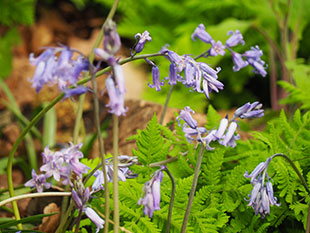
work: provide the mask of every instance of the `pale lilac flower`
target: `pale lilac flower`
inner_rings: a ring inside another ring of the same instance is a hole
[[[188,127],[187,123],[184,123],[182,129],[185,134],[186,139],[187,137],[188,142],[192,142],[190,141],[194,140],[193,136],[198,136],[198,140],[200,140],[202,134],[206,133],[208,131],[203,127],[198,127],[194,129],[190,127]]]
[[[194,32],[191,36],[192,40],[196,41],[195,40],[196,37],[202,41],[206,43],[211,43],[212,39],[213,40],[211,36],[205,31],[205,26],[203,24],[199,24],[197,28],[196,28]]]
[[[160,185],[162,181],[163,177],[163,173],[161,168],[152,174],[152,179],[144,184],[143,189],[142,196],[138,201],[138,205],[142,205],[144,206],[143,211],[144,211],[144,215],[148,215],[150,219],[151,218],[152,218],[154,209],[155,210],[160,210]]]
[[[168,84],[171,85],[176,85],[177,79],[177,69],[175,64],[173,63],[171,63],[169,67],[169,79]]]
[[[117,53],[121,46],[121,43],[119,34],[117,32],[117,27],[115,23],[111,20],[109,20],[106,24],[104,28],[104,50],[110,54],[113,55]]]
[[[51,187],[51,183],[47,183],[46,180],[46,175],[42,174],[37,175],[34,169],[32,169],[32,179],[26,182],[25,185],[26,187],[30,187],[32,188],[36,187],[38,192],[43,192],[43,187],[46,187],[44,188],[49,189]]]
[[[101,218],[99,216],[92,208],[88,207],[87,207],[83,209],[85,210],[84,211],[86,215],[97,227],[96,232],[94,233],[98,233],[100,229],[103,229],[104,227],[104,225],[105,221]]]
[[[109,103],[105,106],[109,108],[108,112],[109,112],[118,116],[123,115],[127,112],[128,108],[125,108],[124,105],[124,93],[121,93],[118,88],[115,87],[115,84],[111,76],[107,78],[106,83],[106,87],[109,97]]]
[[[223,55],[221,56],[225,55],[225,47],[222,43],[221,41],[216,42],[213,40],[212,39],[211,44],[212,46],[209,51],[209,55],[212,56]]]
[[[222,140],[219,141],[219,143],[227,147],[227,146],[234,147],[236,146],[235,140],[241,139],[239,135],[235,136],[234,134],[236,130],[238,125],[237,124],[234,120],[233,122],[231,122]]]
[[[273,188],[268,176],[267,169],[269,164],[273,157],[269,157],[266,161],[261,163],[254,169],[250,175],[249,176],[247,170],[244,175],[247,178],[251,178],[251,183],[253,186],[250,197],[248,206],[252,206],[254,210],[256,215],[260,214],[263,219],[266,215],[271,213],[270,212],[270,205],[275,205],[279,206],[280,204],[281,203],[277,203],[277,198],[273,196]],[[265,184],[265,178],[267,178],[266,186]]]
[[[139,40],[136,46],[135,47],[135,51],[136,53],[140,53],[143,49],[146,42],[146,41],[150,41],[153,39],[150,36],[149,32],[148,31],[144,31],[141,35],[141,33],[137,33],[135,36],[136,41],[137,40],[139,39]]]
[[[204,145],[207,150],[212,150],[216,149],[212,147],[211,148],[209,144],[213,141],[219,140],[218,139],[215,135],[217,131],[218,130],[212,130],[207,134],[208,135],[204,137],[203,136],[202,141]]]
[[[264,110],[260,108],[262,108],[262,104],[261,104],[258,102],[253,102],[251,105],[249,102],[240,107],[235,111],[234,116],[236,118],[238,117],[242,119],[258,117],[260,117],[264,116]]]
[[[233,67],[233,71],[236,72],[245,67],[249,64],[248,61],[244,61],[241,55],[241,54],[231,51],[233,61],[234,65]]]
[[[234,31],[236,32],[230,31],[228,32],[228,36],[229,34],[230,36],[229,40],[228,38],[225,44],[228,47],[233,47],[239,44],[240,42],[243,46],[245,43],[243,39],[243,37],[239,30]]]
[[[242,55],[248,58],[250,58],[255,59],[255,60],[260,58],[263,54],[262,50],[260,49],[258,45],[254,46],[256,47],[251,47],[251,50],[249,50],[243,53]]]
[[[64,92],[64,95],[63,100],[64,100],[71,97],[76,95],[80,95],[86,93],[88,90],[89,89],[83,86],[78,86],[78,87],[70,89],[66,89],[62,92]]]
[[[178,123],[180,127],[180,121],[181,119],[184,120],[187,125],[193,129],[196,129],[198,125],[197,126],[197,121],[193,119],[193,116],[192,118],[191,113],[196,113],[188,106],[187,106],[183,109],[185,110],[181,110],[180,115],[176,118],[178,122]]]
[[[266,68],[267,68],[267,64],[265,67],[265,62],[260,58],[263,54],[262,50],[260,50],[259,46],[254,46],[256,47],[251,47],[251,50],[245,52],[242,56],[244,56],[249,64],[255,69],[252,71],[264,77],[267,75]]]
[[[153,80],[153,84],[149,83],[148,84],[149,87],[151,88],[155,88],[157,92],[161,90],[161,86],[165,85],[163,80],[161,82],[160,79],[159,69],[155,64],[152,68],[152,74]]]
[[[112,65],[113,71],[113,72],[116,84],[117,84],[117,87],[120,93],[124,94],[126,92],[125,85],[125,81],[123,73],[123,69],[122,69],[121,65],[118,64],[118,63],[113,66]]]
[[[41,167],[40,170],[41,172],[45,172],[46,177],[50,177],[53,176],[56,181],[59,181],[64,168],[63,167],[64,160],[60,153],[56,153],[52,155],[54,156],[49,156],[49,157],[46,161]],[[41,155],[44,156],[44,153]]]
[[[248,61],[248,63],[254,68],[253,72],[258,74],[262,76],[263,77],[264,77],[267,75],[266,68],[267,70],[267,66],[265,66],[265,62],[263,60],[259,59],[255,60],[251,58],[250,58],[246,60]]]
[[[221,120],[219,127],[214,135],[217,139],[221,139],[223,136],[225,132],[228,125],[228,115],[226,115],[226,117]]]

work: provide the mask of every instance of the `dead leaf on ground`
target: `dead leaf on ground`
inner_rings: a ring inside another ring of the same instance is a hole
[[[42,220],[42,224],[40,224],[38,230],[44,232],[48,233],[52,233],[55,232],[59,223],[60,215],[60,209],[55,203],[51,203],[45,207],[43,213],[45,214],[49,214],[57,212],[58,213],[51,216],[44,217]]]

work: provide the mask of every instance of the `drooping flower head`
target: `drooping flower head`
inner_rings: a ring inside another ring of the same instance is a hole
[[[258,117],[260,117],[264,116],[264,110],[260,108],[262,108],[262,104],[256,101],[251,104],[249,102],[238,108],[234,113],[234,117],[236,118],[238,117],[242,119]]]
[[[239,30],[234,31],[236,32],[230,31],[229,30],[228,35],[230,35],[230,37],[225,43],[226,46],[229,47],[233,47],[239,44],[240,42],[243,46],[245,43],[243,39],[243,37]]]
[[[165,85],[163,80],[160,81],[160,77],[159,68],[155,65],[153,65],[152,69],[152,73],[153,83],[154,84],[148,83],[148,86],[151,88],[155,88],[157,92],[161,90],[161,86]]]
[[[212,46],[209,51],[209,55],[212,56],[223,55],[221,56],[225,55],[225,47],[222,43],[221,41],[216,42],[212,40],[211,43]]]
[[[261,60],[261,57],[263,54],[262,50],[260,50],[259,46],[256,45],[255,47],[251,47],[251,50],[246,51],[242,56],[246,58],[247,62],[254,68],[253,72],[259,74],[264,77],[267,75],[266,68],[267,70],[267,66],[263,60]]]
[[[118,116],[123,115],[127,112],[128,108],[125,108],[124,105],[124,93],[120,93],[122,92],[115,86],[115,83],[111,76],[109,76],[106,81],[106,88],[108,93],[109,99],[109,103],[105,106],[109,108],[109,112]]]
[[[136,53],[140,53],[143,49],[146,42],[146,41],[150,41],[153,39],[150,37],[150,33],[148,31],[144,31],[141,35],[141,33],[137,33],[135,36],[135,39],[138,40],[137,45],[136,43],[135,49],[134,49]]]
[[[211,43],[212,39],[213,40],[211,36],[206,32],[205,27],[203,24],[199,24],[197,28],[196,28],[194,32],[191,36],[192,40],[196,41],[195,40],[196,37],[202,41],[206,43]]]
[[[270,204],[271,206],[275,205],[279,206],[280,204],[281,203],[277,203],[277,198],[273,196],[273,189],[272,184],[270,181],[270,177],[268,176],[267,169],[269,164],[273,157],[271,157],[266,160],[266,162],[262,162],[252,171],[250,175],[249,175],[247,171],[245,172],[244,177],[249,178],[251,178],[251,183],[253,186],[253,190],[251,191],[251,195],[249,195],[250,199],[246,201],[250,202],[249,203],[248,206],[252,206],[254,210],[256,215],[260,214],[263,219],[266,215],[271,213],[270,212]],[[267,182],[265,183],[266,178]]]
[[[154,210],[160,210],[160,185],[162,181],[163,177],[163,175],[162,168],[153,173],[152,175],[152,179],[144,184],[142,192],[142,196],[138,201],[138,205],[142,205],[144,206],[143,211],[144,211],[144,215],[148,215],[150,219],[151,218],[152,218]]]
[[[104,27],[104,50],[110,54],[113,55],[117,53],[121,46],[121,43],[119,34],[117,32],[117,27],[115,22],[110,19],[110,21],[109,19]]]

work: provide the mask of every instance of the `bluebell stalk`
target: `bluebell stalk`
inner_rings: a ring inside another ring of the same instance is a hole
[[[244,175],[247,178],[251,178],[251,183],[253,186],[253,190],[251,191],[251,195],[249,195],[250,199],[246,201],[250,202],[249,203],[248,206],[252,206],[254,210],[256,215],[259,213],[262,218],[265,218],[266,214],[270,214],[270,204],[271,206],[275,205],[280,206],[280,203],[277,203],[277,199],[273,194],[273,187],[267,172],[268,166],[273,157],[271,157],[266,160],[266,162],[262,162],[254,169],[250,175],[249,176],[247,170]],[[267,181],[265,184],[265,179],[267,179]]]
[[[153,173],[152,175],[152,179],[144,184],[142,192],[142,196],[138,201],[138,205],[142,205],[144,206],[143,211],[144,211],[144,215],[148,215],[150,219],[151,218],[152,218],[154,210],[160,210],[160,185],[162,181],[163,177],[163,175],[162,168]]]
[[[78,179],[74,181],[74,189],[72,189],[72,198],[76,206],[80,212],[80,215],[83,211],[89,219],[97,226],[96,233],[98,233],[100,229],[102,229],[104,226],[105,221],[99,217],[99,216],[93,209],[86,205],[91,195],[91,193],[89,187],[85,188],[81,180],[82,179]],[[79,221],[77,225],[76,227],[80,226],[79,225]]]

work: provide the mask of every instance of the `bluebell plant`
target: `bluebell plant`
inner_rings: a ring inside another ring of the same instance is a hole
[[[256,215],[260,214],[263,219],[266,215],[271,213],[270,212],[270,204],[271,206],[275,205],[280,206],[280,203],[277,203],[277,199],[273,194],[273,187],[271,181],[270,183],[270,178],[267,172],[268,166],[270,163],[273,157],[269,157],[266,161],[267,162],[262,162],[259,164],[257,166],[249,175],[247,171],[246,171],[244,175],[244,177],[249,178],[251,179],[251,183],[253,186],[253,190],[251,191],[251,195],[249,195],[248,206],[252,206],[254,210]]]

